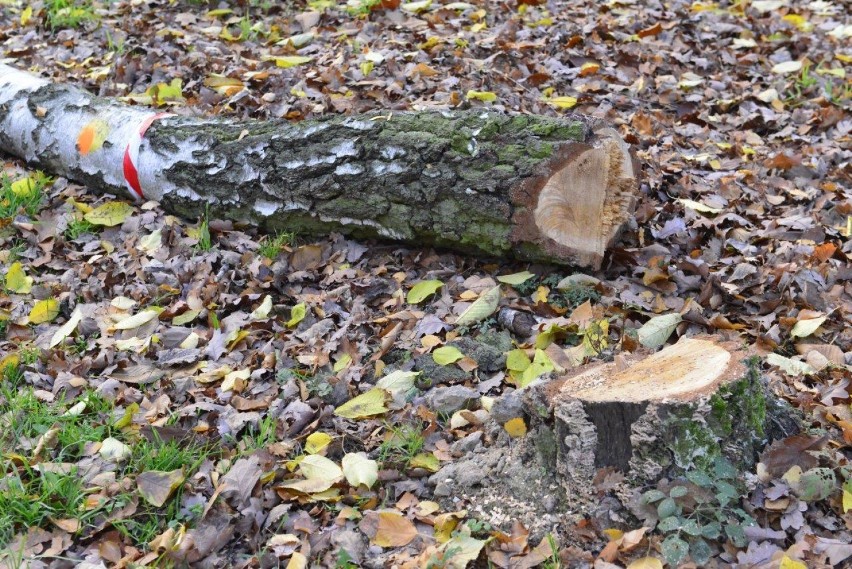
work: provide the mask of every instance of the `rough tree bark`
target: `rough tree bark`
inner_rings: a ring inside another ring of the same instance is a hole
[[[376,237],[421,245],[436,245],[480,254],[599,267],[606,250],[617,238],[633,212],[637,193],[636,166],[627,146],[615,130],[592,118],[576,115],[560,119],[525,115],[507,116],[487,111],[392,113],[326,118],[293,124],[284,121],[248,122],[155,115],[154,111],[106,100],[72,87],[53,84],[0,63],[0,150],[101,192],[129,192],[136,199],[153,199],[180,216],[198,217],[208,208],[217,216],[259,225],[267,231],[290,230],[312,235],[336,230],[358,237]]]

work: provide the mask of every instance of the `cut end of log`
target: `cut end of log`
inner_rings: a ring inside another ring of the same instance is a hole
[[[737,358],[722,345],[708,339],[684,338],[676,344],[654,354],[622,371],[615,372],[616,364],[606,364],[592,368],[568,379],[563,385],[560,393],[588,402],[615,402],[634,403],[667,400],[690,402],[701,396],[714,393],[720,385],[743,376],[746,370],[740,361],[746,355],[740,352]]]
[[[544,249],[580,264],[599,268],[605,252],[619,236],[633,211],[636,202],[637,182],[633,160],[628,146],[614,129],[604,126],[594,132],[595,137],[592,144],[571,144],[569,157],[545,182],[538,195],[532,217]]]

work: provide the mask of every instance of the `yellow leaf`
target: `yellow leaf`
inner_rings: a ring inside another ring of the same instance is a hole
[[[412,541],[417,535],[417,530],[413,523],[398,512],[394,511],[383,511],[378,513],[378,524],[376,533],[371,540],[373,544],[382,547],[401,547],[406,545]]]
[[[250,315],[252,319],[265,319],[268,317],[273,305],[271,295],[266,295],[262,302],[260,306],[253,311]]]
[[[333,372],[337,373],[348,367],[352,361],[352,357],[348,353],[344,353],[335,363],[333,367]]]
[[[421,281],[414,285],[408,293],[406,299],[409,304],[418,304],[439,290],[444,284],[438,280],[428,280],[426,281]]]
[[[133,211],[133,207],[124,202],[107,202],[84,215],[84,219],[90,223],[103,226],[110,227],[116,226],[122,224]]]
[[[452,534],[456,529],[467,513],[466,509],[461,511],[445,513],[437,515],[434,520],[434,526],[435,538],[438,543],[445,543],[452,538]]]
[[[527,432],[527,427],[523,418],[519,417],[511,419],[504,424],[504,428],[509,435],[513,438],[519,438],[525,436]]]
[[[653,557],[644,557],[635,560],[628,565],[626,569],[663,569],[663,564],[660,560]]]
[[[453,346],[443,346],[434,350],[432,355],[435,362],[439,365],[445,366],[453,363],[465,357],[464,354],[457,348]]]
[[[355,488],[362,485],[368,488],[372,487],[378,479],[378,464],[375,460],[369,459],[365,453],[347,453],[342,460],[342,469],[348,483]]]
[[[308,454],[318,454],[330,444],[332,440],[331,436],[322,432],[314,432],[306,438],[305,445],[305,452]]]
[[[552,97],[546,100],[547,103],[561,109],[568,109],[572,108],[577,104],[578,100],[577,98],[569,96],[558,96],[556,97]]]
[[[843,493],[842,504],[844,513],[847,513],[852,510],[852,491],[848,490],[844,488]]]
[[[528,271],[521,272],[515,273],[508,275],[497,276],[496,279],[500,282],[511,285],[519,285],[525,282],[536,275]]]
[[[602,531],[607,537],[610,541],[614,541],[622,538],[624,534],[623,531],[616,528],[610,528]]]
[[[78,306],[71,315],[66,323],[57,330],[52,337],[48,347],[52,348],[59,344],[74,331],[82,319],[82,313],[79,306]]]
[[[431,472],[437,472],[440,468],[439,460],[433,453],[429,452],[420,453],[411,458],[409,462],[409,467],[414,468],[422,468]]]
[[[784,554],[779,565],[779,569],[808,569],[806,564],[802,562],[793,559]]]
[[[498,285],[485,292],[462,313],[455,322],[455,326],[468,326],[485,319],[496,311],[501,297],[500,285]]]
[[[542,349],[536,349],[534,358],[532,363],[523,373],[521,379],[517,382],[518,387],[525,387],[531,383],[542,374],[549,372],[554,371],[555,367],[552,361]]]
[[[11,191],[18,197],[25,198],[32,196],[35,192],[38,186],[38,178],[35,176],[28,176],[26,177],[12,182],[10,186]]]
[[[497,96],[494,92],[469,90],[466,95],[466,100],[478,100],[484,102],[493,102],[497,100]]]
[[[537,303],[541,302],[542,303],[546,303],[550,291],[549,287],[543,285],[539,286],[532,296],[532,300]]]
[[[771,69],[772,73],[781,74],[786,74],[798,72],[802,69],[803,65],[803,61],[788,61],[777,64]]]
[[[523,349],[516,349],[508,352],[506,364],[508,370],[513,371],[518,371],[522,372],[530,366],[531,361]]]
[[[343,472],[339,466],[329,459],[320,455],[306,455],[299,464],[299,470],[304,477],[309,480],[319,480],[331,482],[332,484],[343,478]]]
[[[291,557],[285,569],[305,569],[308,565],[308,561],[307,557],[303,554],[299,552],[294,552]]]
[[[385,405],[388,394],[384,389],[378,388],[373,388],[338,407],[335,411],[335,415],[352,419],[358,419],[383,414],[389,410]]]
[[[33,14],[33,10],[32,6],[27,6],[22,12],[20,18],[20,22],[21,26],[26,26],[30,20]]]
[[[304,64],[312,61],[312,58],[304,56],[268,56],[263,59],[270,61],[274,61],[277,67],[284,68],[288,68]]]
[[[307,307],[305,303],[299,303],[291,309],[291,316],[290,320],[286,324],[288,328],[293,328],[299,324],[305,317],[307,313]]]
[[[58,300],[52,298],[39,301],[35,303],[29,315],[29,322],[32,324],[39,324],[52,321],[59,313],[60,308]]]
[[[6,288],[13,292],[21,294],[28,294],[31,290],[33,282],[33,278],[26,275],[20,262],[15,262],[10,267],[6,274]]]

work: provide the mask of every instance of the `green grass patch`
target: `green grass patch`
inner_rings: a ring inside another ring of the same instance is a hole
[[[406,469],[413,458],[422,452],[425,442],[425,437],[423,433],[423,424],[419,422],[390,425],[384,441],[379,445],[377,459],[383,468],[389,468]]]
[[[295,234],[292,232],[281,232],[272,237],[265,236],[261,242],[258,250],[261,255],[271,260],[275,260],[282,251],[284,247],[292,244],[295,239]]]
[[[32,217],[40,210],[44,195],[44,188],[51,180],[39,172],[25,178],[17,180],[13,180],[5,175],[0,176],[0,219],[4,220],[11,219],[22,213]]]
[[[98,227],[85,219],[81,217],[72,219],[68,224],[64,233],[65,241],[71,241],[75,240],[81,236],[88,233],[94,234],[98,232]]]
[[[133,491],[108,497],[95,507],[86,504],[89,494],[101,492],[99,488],[89,488],[76,463],[91,456],[91,445],[112,437],[128,445],[133,453],[123,462],[118,464],[116,479],[133,479],[142,472],[182,470],[188,480],[210,454],[210,446],[198,440],[163,440],[155,435],[148,438],[140,437],[133,428],[118,428],[117,423],[129,410],[115,409],[112,402],[89,390],[74,398],[58,397],[56,401],[47,402],[39,398],[33,389],[24,382],[25,356],[18,354],[19,363],[7,366],[0,377],[0,447],[4,452],[0,461],[0,550],[16,536],[31,527],[51,528],[53,519],[76,519],[79,523],[79,534],[84,537],[97,518],[137,501],[133,514],[112,523],[133,545],[143,548],[155,537],[171,526],[189,524],[199,518],[200,511],[183,509],[181,502],[182,484],[162,507],[154,507]]]
[[[75,0],[48,0],[45,7],[47,12],[48,22],[52,30],[67,28],[76,28],[81,26],[86,23],[99,21],[100,17],[95,13],[93,4],[86,0],[81,1]]]

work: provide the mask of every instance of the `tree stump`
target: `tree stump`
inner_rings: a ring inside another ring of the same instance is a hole
[[[270,232],[285,230],[320,235],[336,230],[357,237],[375,237],[413,244],[440,246],[466,252],[599,268],[607,248],[613,244],[632,215],[638,193],[637,167],[628,147],[616,131],[597,119],[574,114],[558,119],[530,115],[509,116],[486,111],[411,112],[329,117],[299,123],[179,117],[100,98],[82,90],[54,84],[0,63],[0,149],[35,166],[77,181],[98,192],[128,193],[135,200],[154,199],[174,214],[197,218],[208,210],[216,216],[256,225]]]
[[[600,469],[609,468],[623,472],[630,486],[653,483],[663,477],[672,478],[692,469],[709,470],[718,457],[723,457],[744,471],[748,470],[767,441],[768,411],[776,409],[763,385],[756,368],[756,361],[732,342],[721,342],[709,336],[686,338],[648,357],[628,357],[618,362],[593,365],[545,387],[552,404],[557,441],[557,467],[566,487],[581,490],[588,487]]]

